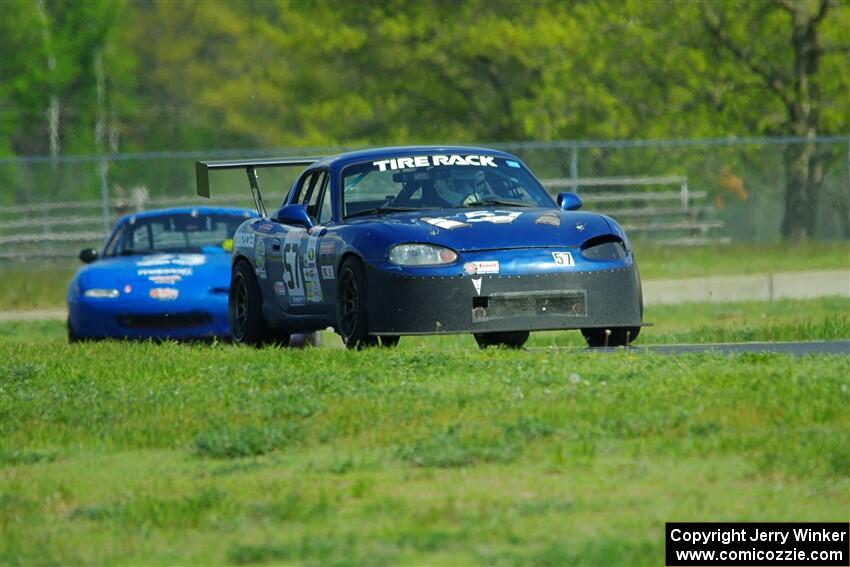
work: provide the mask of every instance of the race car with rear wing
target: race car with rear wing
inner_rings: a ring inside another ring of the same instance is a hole
[[[636,339],[643,324],[641,282],[631,246],[622,228],[611,217],[579,210],[582,201],[575,193],[560,193],[554,200],[519,158],[504,152],[474,147],[395,147],[357,151],[322,158],[291,158],[196,162],[198,194],[210,197],[210,170],[245,168],[258,216],[243,222],[235,232],[228,311],[233,341],[248,344],[284,343],[289,335],[333,327],[348,347],[397,344],[402,335],[472,333],[480,346],[522,347],[533,330],[579,329],[591,347],[625,345]],[[303,167],[279,208],[269,215],[260,192],[257,170],[268,167]]]

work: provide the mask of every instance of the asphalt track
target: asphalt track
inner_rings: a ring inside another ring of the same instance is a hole
[[[725,354],[758,353],[774,353],[798,356],[812,354],[826,354],[850,356],[850,340],[841,340],[837,341],[781,342],[714,343],[698,344],[673,344],[638,346],[613,348],[588,348],[584,349],[565,347],[561,350],[570,350],[578,352],[591,352],[603,354],[620,352],[672,354],[716,353]],[[539,347],[528,350],[549,350],[550,347]]]

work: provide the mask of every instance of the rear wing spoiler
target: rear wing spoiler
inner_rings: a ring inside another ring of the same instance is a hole
[[[195,166],[196,180],[196,190],[198,195],[206,198],[210,197],[209,170],[230,169],[245,169],[248,177],[252,197],[257,212],[264,218],[269,217],[259,189],[256,168],[271,167],[287,167],[308,166],[322,159],[321,157],[296,157],[292,158],[271,158],[196,162]]]

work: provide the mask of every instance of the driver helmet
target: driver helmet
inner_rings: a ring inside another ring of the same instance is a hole
[[[456,205],[461,203],[472,194],[474,193],[474,185],[470,180],[458,179],[451,179],[452,178],[439,178],[434,181],[434,188],[438,196],[444,201],[452,205]]]

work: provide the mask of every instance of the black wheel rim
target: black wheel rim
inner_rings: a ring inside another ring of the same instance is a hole
[[[350,338],[354,333],[358,321],[359,313],[358,297],[359,293],[356,279],[350,270],[344,272],[341,284],[340,302],[341,306],[341,325],[343,334],[346,338]]]
[[[234,338],[239,342],[243,339],[246,331],[248,320],[248,297],[247,282],[242,274],[236,274],[232,288],[233,292],[231,308],[233,331]]]

